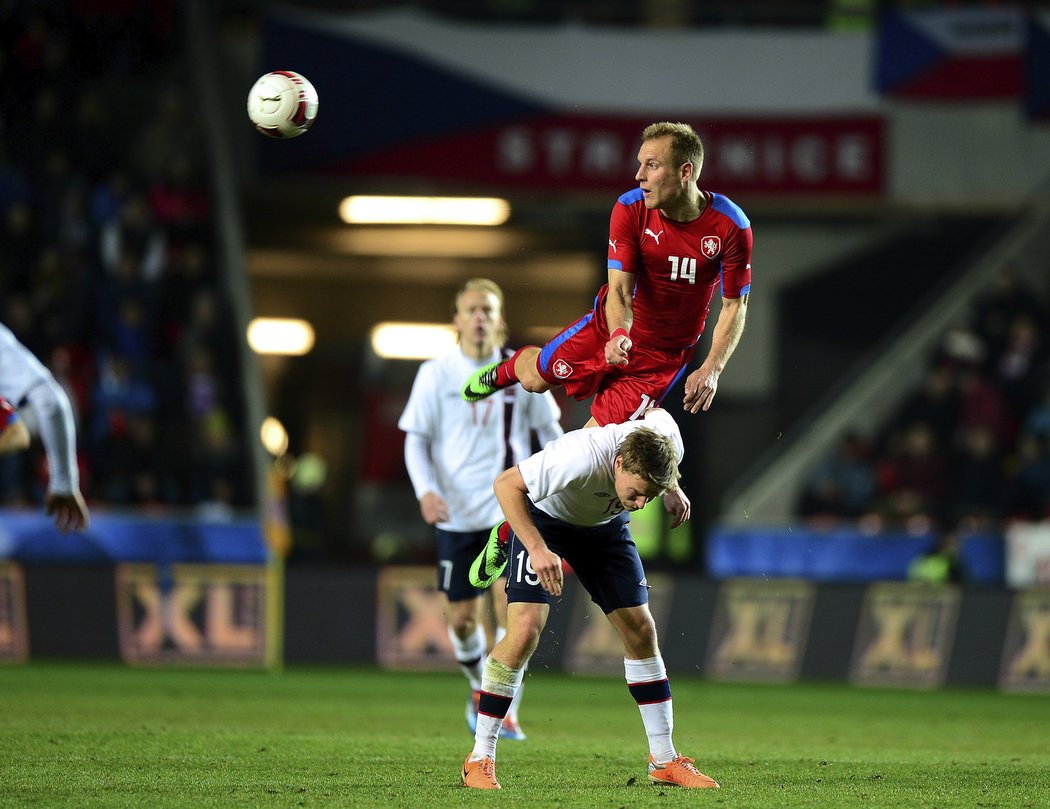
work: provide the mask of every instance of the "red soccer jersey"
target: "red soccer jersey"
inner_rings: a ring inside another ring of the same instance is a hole
[[[681,349],[694,344],[701,336],[716,288],[721,283],[723,297],[736,298],[748,293],[751,280],[752,233],[749,220],[739,207],[722,195],[702,191],[706,204],[700,216],[693,221],[682,223],[665,218],[660,211],[646,209],[640,188],[620,196],[611,214],[608,253],[608,269],[634,273],[636,277],[633,305],[632,341],[656,348]]]

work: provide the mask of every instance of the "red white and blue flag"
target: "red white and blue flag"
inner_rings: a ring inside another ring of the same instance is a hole
[[[692,124],[706,141],[702,186],[729,195],[833,195],[837,197],[876,197],[884,192],[883,123],[866,59],[859,58],[857,42],[832,40],[825,49],[799,47],[796,40],[756,36],[753,47],[775,64],[802,59],[804,82],[763,69],[714,35],[558,29],[532,30],[449,23],[426,15],[395,12],[347,16],[273,12],[264,24],[262,67],[296,69],[312,81],[321,99],[317,124],[289,150],[265,141],[255,145],[268,169],[432,184],[451,189],[517,188],[525,191],[618,194],[632,183],[642,128],[655,120],[680,120]],[[660,68],[639,69],[639,55],[661,50]]]
[[[876,59],[877,86],[880,92],[896,97],[913,99],[986,100],[1018,98],[1022,95],[1026,16],[1019,8],[1001,7],[969,7],[963,8],[911,11],[889,10],[881,16]]]

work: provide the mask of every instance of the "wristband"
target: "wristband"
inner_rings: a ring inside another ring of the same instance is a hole
[[[611,335],[609,339],[614,339],[620,336],[629,337],[629,333],[624,328],[620,327],[615,329]]]

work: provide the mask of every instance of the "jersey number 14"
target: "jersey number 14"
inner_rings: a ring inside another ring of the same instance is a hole
[[[673,281],[681,279],[687,281],[691,284],[695,284],[697,261],[695,257],[687,257],[669,256],[668,259],[671,265],[670,278]]]

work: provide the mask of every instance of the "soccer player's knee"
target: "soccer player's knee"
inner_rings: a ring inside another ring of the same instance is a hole
[[[458,638],[465,640],[475,633],[478,624],[475,618],[471,615],[451,615],[450,620],[451,628]]]
[[[516,666],[523,666],[538,646],[539,639],[544,624],[526,619],[509,624],[506,636],[501,643],[501,651],[508,659],[512,659]]]
[[[630,628],[630,631],[625,634],[623,639],[627,650],[640,659],[647,658],[656,655],[658,648],[658,641],[655,623],[651,620],[640,622]]]
[[[537,371],[533,370],[519,378],[519,382],[526,391],[533,393],[541,393],[551,388],[550,385],[541,377]]]
[[[540,353],[537,349],[531,351],[526,350],[519,358],[515,365],[515,373],[522,388],[529,392],[540,393],[550,390],[551,386],[541,375],[538,368],[538,362]]]

